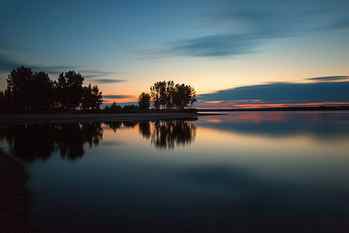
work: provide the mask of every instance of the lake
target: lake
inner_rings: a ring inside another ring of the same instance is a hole
[[[24,171],[26,175],[23,190],[15,201],[7,201],[7,185],[13,186],[15,181],[10,178],[2,187],[3,192],[0,205],[7,206],[1,213],[4,227],[11,227],[11,231],[0,230],[0,232],[42,232],[59,233],[82,232],[258,232],[265,230],[272,232],[346,232],[349,228],[349,111],[337,112],[237,112],[220,115],[201,116],[196,120],[179,120],[147,122],[122,122],[16,125],[0,126],[0,140],[1,156],[13,158]]]

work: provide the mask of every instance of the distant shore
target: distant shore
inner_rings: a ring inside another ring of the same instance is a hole
[[[253,111],[345,111],[349,110],[349,105],[347,106],[307,106],[293,107],[295,106],[289,107],[274,107],[266,108],[268,107],[262,108],[217,108],[197,109],[197,110],[199,114],[217,112],[217,113],[222,112],[232,112]]]
[[[24,124],[47,123],[64,123],[75,122],[108,121],[136,121],[159,120],[186,119],[191,120],[197,119],[198,114],[195,112],[141,112],[137,113],[70,113],[32,114],[8,114],[0,115],[0,124]]]

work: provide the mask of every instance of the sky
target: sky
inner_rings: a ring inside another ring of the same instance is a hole
[[[258,101],[349,101],[349,96],[344,94],[337,98],[331,97],[337,88],[349,91],[348,83],[349,67],[349,0],[295,0],[291,1],[271,0],[134,0],[61,0],[57,1],[41,0],[0,0],[0,87],[4,88],[7,75],[14,68],[21,65],[48,72],[54,78],[60,72],[74,69],[85,75],[86,81],[99,86],[108,101],[116,101],[121,102],[134,101],[140,92],[149,90],[152,83],[161,80],[170,80],[187,83],[193,86],[204,101],[235,101],[239,98],[252,99],[258,97]],[[304,86],[319,93],[322,89],[316,89],[325,86],[327,91],[319,99],[315,95],[292,98]],[[248,93],[260,90],[264,85],[273,86],[268,90],[276,92],[273,98]],[[292,90],[286,98],[276,94],[280,83],[287,84]],[[241,88],[250,89],[243,95],[235,93],[236,89],[241,92]]]

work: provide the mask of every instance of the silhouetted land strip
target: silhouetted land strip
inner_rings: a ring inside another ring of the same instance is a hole
[[[26,170],[24,165],[22,163],[18,162],[16,158],[7,154],[0,149],[0,181],[2,185],[0,200],[0,207],[1,225],[2,229],[11,229],[11,232],[29,232],[29,226],[28,217],[30,213],[30,202],[31,198],[26,186],[29,177]]]
[[[136,120],[140,121],[145,120],[161,120],[184,119],[196,119],[198,114],[194,111],[185,111],[177,112],[163,111],[165,112],[157,111],[153,111],[151,112],[144,112],[122,113],[63,113],[31,114],[8,114],[0,115],[0,124],[12,124],[35,123],[54,123],[77,122],[106,121],[113,121]]]
[[[349,106],[311,106],[307,107],[301,106],[303,107],[281,107],[261,108],[221,108],[215,109],[217,108],[207,109],[198,109],[199,115],[205,115],[205,113],[200,113],[201,112],[208,112],[206,113],[214,112],[218,112],[216,113],[223,112],[231,112],[252,111],[342,111],[349,110]]]

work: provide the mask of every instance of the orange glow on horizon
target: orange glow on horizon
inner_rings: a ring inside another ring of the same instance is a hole
[[[107,105],[115,103],[118,104],[126,103],[130,103],[137,102],[137,98],[129,97],[131,98],[118,98],[108,99],[110,98],[106,99],[104,97],[103,102],[103,104],[107,104]]]

